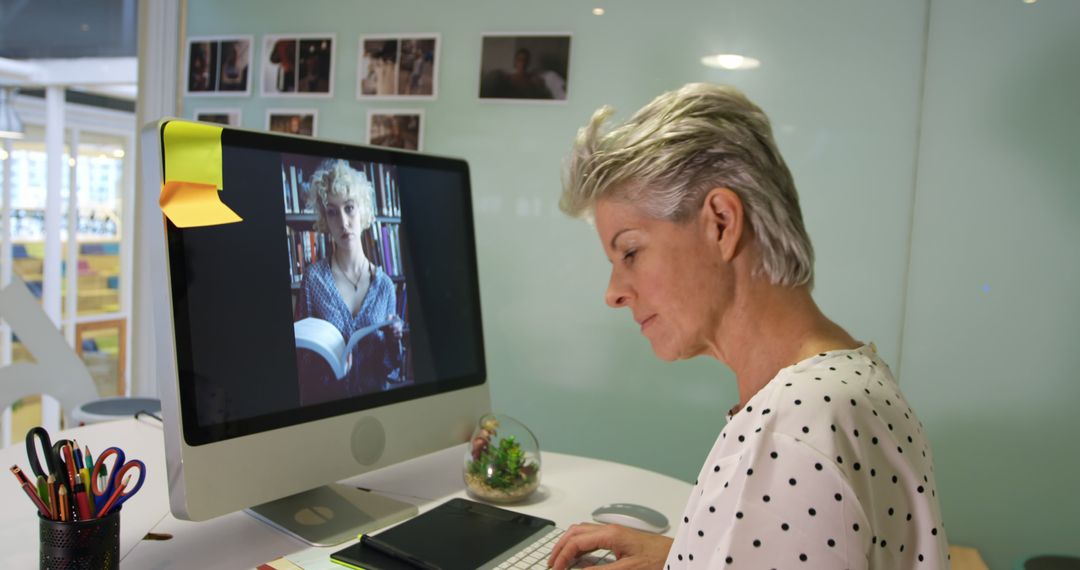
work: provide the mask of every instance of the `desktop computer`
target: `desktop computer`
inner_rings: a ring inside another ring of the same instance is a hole
[[[170,133],[191,133],[209,125],[164,119],[143,129],[141,140],[144,201],[140,214],[150,221],[142,231],[153,292],[158,391],[162,401],[171,510],[179,519],[202,520],[243,509],[316,545],[335,544],[416,513],[413,506],[333,482],[467,441],[478,418],[490,411],[481,320],[478,277],[468,166],[463,160],[230,128],[213,137],[170,137]],[[191,170],[212,171],[220,164],[218,197],[241,221],[181,228],[164,214],[156,199],[157,188]],[[179,154],[191,164],[178,166]]]

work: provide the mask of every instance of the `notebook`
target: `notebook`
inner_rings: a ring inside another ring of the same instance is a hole
[[[550,550],[562,532],[552,521],[458,498],[446,502],[397,526],[374,536],[401,551],[445,570],[521,570],[531,568],[546,568]],[[415,570],[413,566],[356,543],[331,555],[332,561],[346,567],[367,570]],[[615,557],[602,550],[579,560],[579,567],[601,564]]]

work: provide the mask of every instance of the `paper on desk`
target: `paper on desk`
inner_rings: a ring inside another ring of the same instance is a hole
[[[285,560],[304,570],[341,570],[341,566],[331,561],[330,554],[344,547],[348,544],[344,544],[334,548],[310,548],[284,557]]]
[[[164,180],[159,198],[159,204],[164,214],[179,227],[194,227],[238,222],[243,220],[219,199],[218,190],[223,189],[221,136],[223,127],[175,120],[167,122],[163,132]]]
[[[284,558],[279,558],[272,561],[259,565],[256,570],[304,570],[303,568],[296,565]]]

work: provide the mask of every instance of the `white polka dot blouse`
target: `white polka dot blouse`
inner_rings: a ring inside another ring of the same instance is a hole
[[[948,569],[947,546],[934,480],[932,456],[922,426],[872,344],[855,349],[826,352],[781,370],[744,408],[730,417],[704,464],[687,505],[666,564],[667,569],[774,568],[884,569],[903,568]]]

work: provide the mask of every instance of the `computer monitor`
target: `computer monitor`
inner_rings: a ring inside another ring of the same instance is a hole
[[[179,519],[202,520],[243,509],[314,544],[334,544],[416,513],[415,507],[363,491],[327,484],[467,441],[478,419],[489,411],[468,166],[463,160],[230,128],[221,130],[221,201],[243,220],[235,223],[181,228],[165,217],[153,194],[169,173],[168,119],[146,127],[142,132],[143,192],[144,240],[153,295],[159,394],[162,401],[171,510]]]

